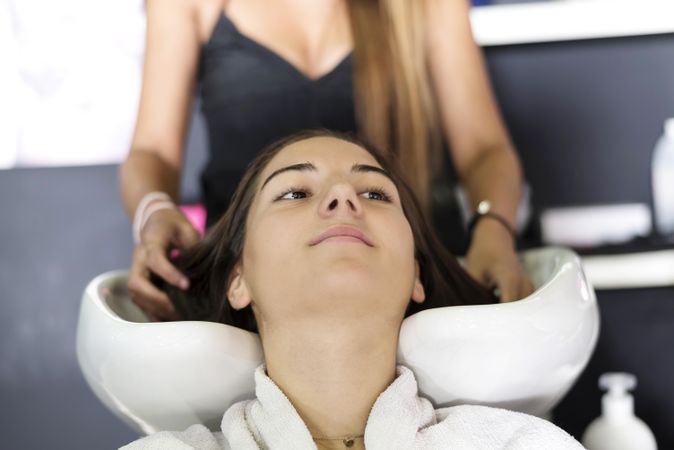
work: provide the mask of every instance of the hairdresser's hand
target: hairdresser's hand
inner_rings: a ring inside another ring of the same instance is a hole
[[[169,283],[185,290],[189,287],[189,281],[168,259],[169,251],[173,249],[186,249],[200,240],[199,234],[180,210],[176,208],[159,210],[150,216],[140,233],[140,243],[135,247],[128,282],[128,288],[135,303],[153,320],[175,320],[179,318],[167,295],[152,284],[150,280],[151,271]]]
[[[489,288],[497,288],[500,293],[500,302],[509,302],[526,297],[534,290],[532,282],[522,268],[514,248],[511,236],[505,228],[498,222],[486,218],[479,221],[475,228],[470,248],[466,256],[466,267],[471,276]]]

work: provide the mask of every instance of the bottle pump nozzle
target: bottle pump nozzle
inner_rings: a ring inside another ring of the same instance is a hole
[[[636,378],[633,374],[625,373],[607,373],[600,376],[599,381],[599,387],[603,390],[607,390],[607,392],[602,398],[602,411],[605,416],[617,418],[629,416],[633,416],[633,398],[628,392],[636,387]]]
[[[633,374],[620,372],[616,373],[606,373],[600,376],[599,381],[599,387],[604,390],[608,390],[609,395],[625,395],[628,391],[633,390],[636,386],[636,378]]]

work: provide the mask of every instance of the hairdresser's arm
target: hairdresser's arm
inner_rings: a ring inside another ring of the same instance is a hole
[[[473,211],[481,200],[490,199],[493,211],[502,216],[515,230],[517,209],[522,189],[522,174],[520,164],[497,107],[480,50],[473,40],[469,18],[469,2],[465,0],[427,0],[428,10],[427,42],[431,75],[439,104],[441,120],[451,151],[451,157],[463,184],[467,190]],[[466,259],[468,271],[479,281],[500,288],[502,301],[511,301],[528,295],[533,287],[518,261],[512,238],[506,228],[496,220],[486,218],[478,221]]]
[[[130,152],[119,173],[120,188],[124,206],[132,218],[142,198],[149,192],[158,191],[167,193],[174,201],[178,200],[184,140],[191,107],[199,47],[198,20],[193,0],[146,0],[147,27],[146,47],[141,94],[137,121]],[[140,234],[140,243],[135,247],[129,278],[129,288],[136,303],[154,319],[176,318],[175,311],[167,296],[149,282],[149,273],[153,272],[175,286],[186,287],[187,280],[168,260],[167,255],[169,248],[184,248],[198,241],[198,234],[181,212],[176,208],[160,210],[150,215]]]

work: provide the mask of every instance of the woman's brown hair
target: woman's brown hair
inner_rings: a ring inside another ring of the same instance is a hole
[[[362,142],[348,135],[322,130],[300,132],[269,145],[249,165],[234,195],[227,211],[207,233],[204,240],[181,254],[173,262],[190,280],[190,289],[185,292],[165,283],[154,281],[166,292],[184,320],[205,320],[225,323],[251,331],[257,331],[255,320],[250,306],[240,310],[232,309],[226,297],[230,274],[242,256],[248,212],[254,199],[260,175],[272,158],[290,144],[314,137],[332,137],[354,143],[370,153],[375,159],[390,175],[398,190],[403,211],[411,227],[415,245],[415,256],[420,266],[420,276],[426,295],[425,301],[420,304],[410,302],[406,312],[406,316],[425,309],[466,304],[484,304],[497,302],[496,298],[486,289],[473,280],[459,264],[455,257],[448,252],[427,223],[412,190],[402,177],[398,165],[371,145]]]
[[[428,69],[425,29],[425,10],[426,0],[356,0],[347,2],[354,42],[354,77],[357,118],[362,138],[370,142],[378,148],[390,151],[396,155],[405,176],[416,192],[424,213],[429,217],[431,196],[430,187],[437,168],[441,166],[441,138],[437,107],[433,99],[431,80]]]

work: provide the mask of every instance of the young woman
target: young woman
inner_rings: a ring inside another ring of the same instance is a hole
[[[196,232],[172,203],[178,197],[184,137],[195,85],[199,84],[203,110],[209,130],[210,159],[202,174],[203,198],[210,226],[222,215],[247,163],[266,145],[299,130],[319,127],[343,131],[356,131],[360,137],[396,155],[428,215],[434,210],[430,186],[439,175],[444,142],[462,183],[467,189],[473,207],[483,200],[491,202],[491,215],[477,223],[467,257],[467,269],[480,283],[500,289],[503,302],[523,297],[532,289],[516,258],[512,234],[521,187],[520,166],[497,109],[478,48],[472,40],[466,0],[357,0],[147,0],[147,47],[140,107],[131,150],[121,169],[121,191],[126,210],[136,217],[137,242],[128,285],[136,301],[145,311],[160,319],[176,316],[167,297],[149,282],[151,272],[184,289],[189,279],[171,264],[166,256],[170,247],[185,248],[199,240]]]
[[[316,133],[296,136],[272,146],[255,161],[245,175],[229,210],[203,241],[180,256],[176,265],[193,276],[191,294],[223,321],[244,327],[257,326],[263,347],[266,363],[255,371],[256,398],[230,406],[222,420],[222,432],[213,434],[200,424],[182,432],[162,432],[131,444],[127,449],[158,448],[300,449],[541,449],[582,449],[576,441],[552,424],[524,414],[486,407],[465,405],[434,410],[429,400],[419,397],[413,373],[403,366],[396,366],[397,341],[403,316],[416,309],[450,304],[492,302],[489,293],[470,278],[450,256],[437,248],[409,189],[385,160],[368,148],[353,141]]]

